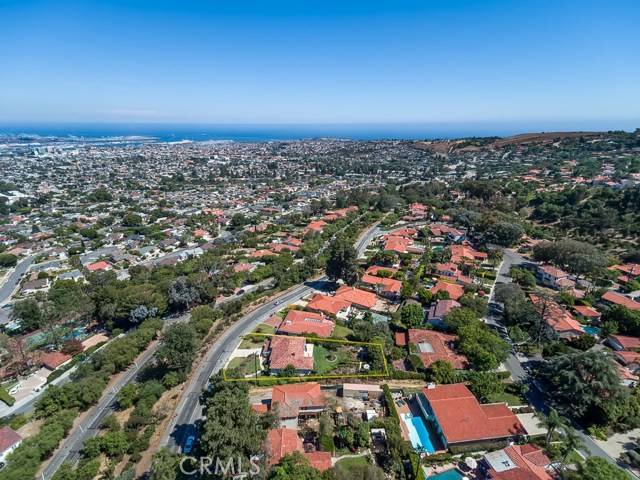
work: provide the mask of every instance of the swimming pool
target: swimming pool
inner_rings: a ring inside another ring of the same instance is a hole
[[[435,449],[433,445],[425,425],[421,417],[413,416],[408,413],[403,413],[402,418],[407,428],[412,445],[417,450],[422,450],[427,452],[430,454],[435,453]]]
[[[599,336],[600,332],[600,330],[596,327],[587,326],[583,326],[583,330],[590,335],[595,336]]]
[[[446,472],[441,473],[431,477],[429,477],[429,479],[438,480],[460,480],[466,477],[455,469],[453,469]]]

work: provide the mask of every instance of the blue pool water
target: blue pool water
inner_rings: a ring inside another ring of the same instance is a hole
[[[430,454],[435,453],[435,449],[433,445],[428,432],[421,417],[412,416],[409,414],[403,414],[402,417],[407,427],[412,445],[417,449],[421,448]]]
[[[590,335],[600,335],[600,330],[596,327],[587,326],[583,326],[583,330]]]
[[[446,472],[441,473],[431,477],[429,477],[429,479],[438,480],[460,480],[465,476],[461,474],[461,473],[454,469]]]

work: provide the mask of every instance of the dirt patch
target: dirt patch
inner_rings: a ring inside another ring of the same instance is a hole
[[[23,437],[23,438],[30,437],[38,433],[45,421],[44,419],[40,419],[27,423],[17,430],[17,433]]]

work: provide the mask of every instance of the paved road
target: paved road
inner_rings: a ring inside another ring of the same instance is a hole
[[[139,370],[153,358],[160,343],[156,343],[154,346],[145,351],[133,366],[129,368],[121,378],[102,397],[78,426],[72,435],[63,440],[62,448],[57,451],[44,471],[42,476],[43,480],[47,480],[51,478],[64,461],[70,461],[75,464],[79,458],[84,441],[95,436],[99,433],[102,420],[109,414],[115,412],[117,405],[116,394],[127,384],[134,380]],[[179,317],[165,321],[165,327],[173,323],[189,321],[190,313]]]
[[[164,434],[160,445],[167,445],[174,451],[178,452],[188,436],[195,435],[202,418],[202,406],[199,402],[200,393],[207,385],[210,377],[222,369],[230,355],[240,342],[243,335],[249,332],[271,315],[295,301],[310,294],[314,291],[321,289],[327,280],[324,276],[313,282],[309,282],[299,286],[287,294],[279,297],[277,306],[272,303],[261,306],[238,321],[227,330],[223,334],[211,348],[193,376],[191,382],[186,386],[187,390],[176,410],[176,415]],[[363,233],[355,245],[358,255],[363,255],[366,247],[373,238],[384,233],[376,226]]]
[[[23,274],[26,273],[33,263],[37,255],[33,255],[26,258],[20,262],[6,279],[0,288],[0,304],[3,304],[8,301],[16,288],[17,287],[16,282],[20,280]]]
[[[523,382],[529,386],[529,390],[525,396],[529,403],[538,411],[548,414],[549,410],[548,404],[549,402],[545,394],[534,384],[532,379],[523,367],[523,362],[525,365],[530,361],[525,357],[512,354],[511,353],[503,365],[511,372],[511,377],[516,381]],[[635,474],[628,469],[626,465],[618,461],[612,457],[605,451],[589,436],[584,432],[583,427],[571,419],[571,422],[577,433],[582,439],[588,452],[583,452],[603,458],[609,462],[618,466],[626,470],[635,480],[640,480]],[[503,261],[500,266],[496,281],[496,283],[511,283],[511,278],[507,275],[512,265],[518,265],[529,262],[519,254],[503,249],[504,254]],[[491,311],[487,316],[486,320],[488,324],[501,325],[501,316]],[[489,299],[492,303],[495,289],[492,289]]]

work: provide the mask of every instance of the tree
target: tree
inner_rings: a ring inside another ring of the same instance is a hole
[[[18,262],[18,258],[16,255],[12,254],[4,253],[0,253],[0,267],[4,267],[9,268],[14,267],[16,266]]]
[[[384,471],[379,467],[365,463],[355,463],[346,467],[339,464],[336,466],[334,474],[335,476],[335,480],[383,480],[387,478]]]
[[[571,273],[578,275],[592,275],[607,266],[608,263],[606,258],[600,250],[591,244],[570,239],[564,239],[557,241],[540,243],[534,247],[533,257],[536,261],[553,263]]]
[[[164,447],[153,455],[152,463],[150,473],[150,480],[175,480],[178,478],[180,455],[172,452],[168,448]]]
[[[500,221],[486,230],[485,235],[487,241],[508,247],[513,245],[520,241],[521,237],[525,234],[524,228],[518,223],[504,221]]]
[[[227,382],[220,376],[213,377],[210,387],[211,391],[205,394],[205,416],[200,443],[204,455],[219,457],[224,464],[231,458],[247,458],[259,451],[266,437],[266,432],[260,426],[260,420],[252,408],[249,401],[249,385],[243,382]]]
[[[122,225],[126,227],[139,227],[143,224],[141,216],[137,214],[128,214],[123,217],[122,221]]]
[[[429,306],[433,300],[434,294],[429,290],[425,288],[419,288],[418,291],[418,297],[423,306]]]
[[[623,418],[637,416],[638,405],[631,397],[629,391],[620,383],[616,367],[610,358],[604,355],[600,351],[588,350],[590,351],[559,355],[550,359],[542,373],[542,377],[546,380],[549,397],[555,401],[560,411],[569,413],[579,417],[589,416],[590,420],[594,420],[609,424],[615,423]]]
[[[407,304],[402,308],[401,315],[401,320],[403,324],[410,328],[414,328],[423,325],[424,321],[425,312],[419,305],[411,304]]]
[[[548,447],[552,439],[552,436],[555,430],[560,428],[566,425],[567,421],[564,417],[561,417],[556,409],[551,408],[548,415],[544,415],[543,413],[539,413],[540,417],[538,424],[539,428],[545,428],[547,432],[546,435],[546,444]]]
[[[432,363],[429,367],[429,379],[437,384],[451,384],[459,382],[459,376],[453,365],[449,362],[445,360],[439,359]]]
[[[326,274],[331,281],[335,281],[341,279],[348,285],[352,285],[356,283],[357,279],[358,269],[357,253],[355,249],[345,238],[338,237],[329,244],[329,257],[326,266]]]
[[[585,448],[585,444],[583,438],[579,435],[575,429],[566,425],[563,427],[564,433],[563,443],[566,450],[563,456],[563,461],[566,462],[569,455],[573,450],[582,450]]]
[[[578,467],[578,478],[582,480],[631,480],[632,478],[628,473],[603,458],[591,456],[586,461],[586,462]]]
[[[487,403],[491,401],[493,396],[503,393],[505,389],[505,385],[497,373],[490,372],[475,372],[469,375],[469,389],[478,399],[482,403]]]
[[[282,459],[279,464],[272,469],[270,480],[329,480],[332,476],[331,471],[321,472],[310,466],[309,461],[299,452],[296,451],[292,454],[286,454]]]
[[[288,378],[293,377],[297,375],[297,371],[296,367],[292,364],[287,364],[286,367],[279,371],[278,376],[281,377]]]
[[[177,323],[170,326],[165,332],[162,337],[160,346],[156,354],[158,359],[169,368],[180,371],[188,371],[190,368],[197,354],[197,347],[196,332],[192,325]]]
[[[23,332],[30,332],[40,328],[43,318],[39,303],[35,298],[32,297],[16,303],[13,307],[11,314],[12,319],[16,320],[20,323],[20,327]]]

